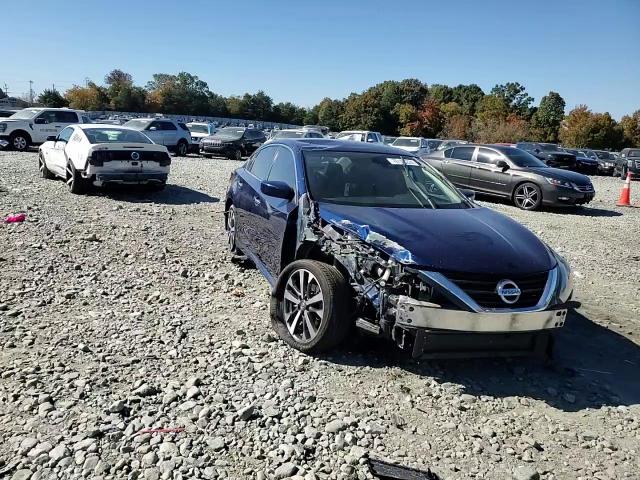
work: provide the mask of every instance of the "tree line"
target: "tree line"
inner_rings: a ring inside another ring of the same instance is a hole
[[[343,99],[325,98],[312,108],[301,107],[290,102],[276,103],[264,92],[225,97],[211,91],[207,83],[187,72],[173,74],[154,74],[151,81],[143,87],[135,84],[131,75],[116,68],[105,76],[103,85],[88,81],[85,86],[75,85],[63,94],[52,89],[44,90],[37,100],[43,105],[54,107],[67,106],[78,109],[100,111],[105,110],[227,117],[297,124],[322,124],[334,131],[360,129],[379,131],[386,135],[420,136],[430,138],[453,138],[485,143],[522,141],[559,142],[567,146],[617,150],[629,146],[640,146],[640,110],[625,116],[618,122],[607,113],[592,112],[586,105],[580,105],[565,115],[566,103],[559,93],[551,91],[536,105],[524,86],[516,81],[494,86],[487,94],[477,84],[450,86],[438,84],[428,85],[417,79],[381,82],[360,93],[353,93]]]

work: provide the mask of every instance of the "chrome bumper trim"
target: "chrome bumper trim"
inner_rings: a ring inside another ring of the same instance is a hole
[[[463,332],[505,333],[516,332],[527,332],[558,328],[563,326],[567,315],[567,309],[536,311],[493,311],[471,312],[459,310],[451,310],[439,308],[431,303],[419,301],[406,296],[400,296],[397,305],[396,326],[407,328],[411,328]]]

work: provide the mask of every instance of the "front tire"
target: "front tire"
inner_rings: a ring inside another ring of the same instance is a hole
[[[15,151],[22,152],[26,151],[30,147],[31,140],[27,134],[20,132],[16,132],[10,135],[10,145]]]
[[[232,203],[227,210],[225,221],[225,227],[227,234],[229,251],[234,255],[238,255],[240,252],[237,246],[236,239],[236,211],[235,207]]]
[[[514,204],[520,209],[530,211],[538,209],[542,202],[542,193],[540,188],[535,183],[527,182],[517,186],[515,190],[514,189],[513,200]]]
[[[86,180],[81,177],[80,173],[70,161],[66,168],[66,183],[69,191],[73,194],[84,194],[87,189],[87,184]]]
[[[39,171],[41,178],[49,180],[54,178],[54,176],[48,168],[47,168],[45,160],[43,155],[40,151],[38,161],[39,167]]]
[[[271,319],[273,328],[288,345],[304,353],[313,354],[329,350],[336,347],[345,340],[350,328],[348,286],[344,277],[335,267],[314,260],[300,260],[292,263],[282,272],[279,282],[281,286],[271,300]]]
[[[229,157],[229,159],[240,161],[238,160],[242,160],[242,151],[239,149],[235,149]]]
[[[626,181],[627,173],[627,167],[623,165],[620,176],[621,180]]]

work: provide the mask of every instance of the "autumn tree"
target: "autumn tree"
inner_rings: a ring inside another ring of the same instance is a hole
[[[109,105],[109,100],[108,91],[103,87],[98,85],[91,81],[88,81],[86,87],[75,85],[65,92],[64,97],[69,103],[69,107],[84,110],[101,111],[106,109]]]
[[[620,122],[620,125],[623,132],[624,142],[625,146],[634,147],[640,147],[640,110],[636,110],[632,115],[627,115],[623,116]]]
[[[559,137],[563,144],[572,147],[585,147],[598,149],[607,148],[620,148],[624,140],[624,129],[607,113],[594,113],[590,111],[586,105],[581,105],[570,111],[561,128]]]

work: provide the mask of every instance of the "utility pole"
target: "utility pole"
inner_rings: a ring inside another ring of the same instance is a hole
[[[29,80],[29,86],[30,84],[29,91],[30,104],[33,105],[33,99],[34,95],[33,88],[33,81],[31,80]]]

